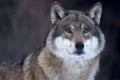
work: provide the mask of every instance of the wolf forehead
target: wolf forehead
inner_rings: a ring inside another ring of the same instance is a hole
[[[90,24],[88,25],[93,24],[95,23],[88,17],[90,16],[86,15],[88,14],[82,11],[72,10],[68,10],[70,11],[66,11],[66,15],[63,19],[62,22],[63,20],[62,24],[66,23],[71,24],[71,23],[74,24],[79,24],[80,25],[81,24],[86,24],[86,25]]]
[[[70,11],[66,11],[66,16],[65,14],[64,18],[59,21],[58,22],[57,24],[52,27],[55,27],[54,32],[55,30],[54,36],[53,34],[54,37],[59,36],[62,34],[65,28],[73,26],[75,28],[79,30],[80,30],[82,26],[84,26],[88,28],[89,28],[89,29],[94,36],[97,35],[95,36],[99,36],[99,32],[97,28],[98,28],[98,24],[97,26],[94,21],[84,12],[75,10],[68,10]]]

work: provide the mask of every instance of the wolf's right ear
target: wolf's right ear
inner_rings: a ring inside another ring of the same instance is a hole
[[[53,25],[57,20],[61,20],[65,15],[65,11],[62,6],[61,6],[59,2],[55,1],[52,3],[51,10],[51,21]]]

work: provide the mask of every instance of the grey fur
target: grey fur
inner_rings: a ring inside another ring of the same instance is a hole
[[[100,54],[104,47],[105,41],[104,35],[101,30],[98,24],[96,24],[96,21],[84,12],[75,10],[65,11],[61,5],[57,2],[54,2],[51,8],[51,14],[52,28],[47,38],[46,43],[46,44],[42,50],[35,53],[29,55],[25,60],[22,66],[22,67],[15,68],[13,67],[9,67],[5,65],[0,65],[0,80],[94,80],[97,73],[99,69],[99,58]],[[78,53],[76,52],[75,51],[75,43],[77,42],[80,41],[86,45],[88,46],[82,49],[84,49],[84,53],[82,50],[81,52],[85,54],[83,54],[77,55],[72,53]],[[98,8],[100,9],[100,2]],[[87,29],[89,31],[85,32],[87,31],[83,31]],[[74,50],[71,52],[69,52],[69,50]],[[97,4],[93,7],[93,8],[97,6]],[[100,19],[100,16],[102,15],[98,14]],[[99,21],[99,19],[98,20],[96,16],[96,20]],[[66,44],[67,46],[69,48],[66,48]],[[67,27],[67,31],[66,29]]]

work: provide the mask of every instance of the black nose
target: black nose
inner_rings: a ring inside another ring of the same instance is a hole
[[[81,42],[76,42],[75,47],[77,50],[82,50],[84,48],[84,44]]]

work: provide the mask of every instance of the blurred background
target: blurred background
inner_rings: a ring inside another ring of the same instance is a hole
[[[51,3],[55,0],[0,0],[0,63],[6,63],[11,64],[16,63],[20,63],[27,55],[43,46],[44,46],[45,40],[46,37],[51,27],[50,14],[50,9]],[[106,37],[106,45],[105,49],[102,53],[101,56],[100,71],[97,76],[96,79],[97,80],[120,80],[120,33],[120,4],[118,0],[58,0],[63,6],[66,10],[72,9],[83,10],[87,10],[95,3],[99,1],[102,2],[103,6],[103,11],[101,21],[101,28],[104,33]]]

